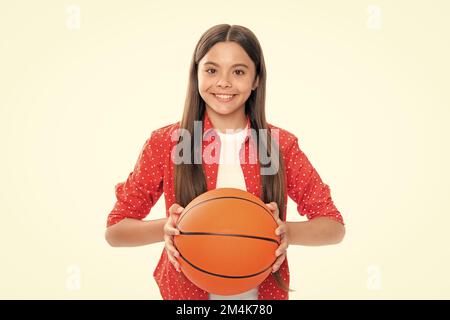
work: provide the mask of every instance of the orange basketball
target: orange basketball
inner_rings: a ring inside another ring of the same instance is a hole
[[[225,295],[233,295],[247,291],[259,285],[270,273],[273,265],[276,260],[275,251],[280,244],[280,236],[275,235],[275,230],[278,226],[271,212],[259,198],[243,190],[232,188],[220,188],[206,192],[192,200],[185,209],[176,223],[181,235],[174,236],[174,244],[180,254],[178,259],[182,271],[187,278],[201,289],[214,294]]]

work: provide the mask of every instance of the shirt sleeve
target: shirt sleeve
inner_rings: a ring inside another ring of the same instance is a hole
[[[323,182],[319,175],[305,154],[300,150],[297,137],[295,137],[293,142],[287,151],[286,169],[287,177],[287,189],[289,197],[297,204],[297,210],[302,216],[306,215],[309,220],[319,217],[328,217],[338,221],[342,224],[344,224],[343,218],[333,202],[331,195],[329,186]]]
[[[112,210],[109,214],[107,220],[107,227],[113,225],[126,218],[143,219],[149,214],[150,210],[158,200],[163,192],[163,165],[161,155],[161,148],[153,131],[151,137],[147,139],[140,153],[137,161],[132,172],[128,176],[126,181],[116,184],[115,189],[116,202]]]

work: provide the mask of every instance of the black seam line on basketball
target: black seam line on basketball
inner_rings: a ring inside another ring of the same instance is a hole
[[[263,206],[258,203],[251,200],[239,197],[231,196],[224,196],[220,197],[216,197],[212,199],[210,199],[204,200],[196,204],[187,210],[183,215],[177,222],[177,228],[182,219],[186,214],[188,212],[192,209],[199,205],[200,205],[206,202],[211,201],[218,199],[225,199],[227,198],[244,200],[250,202],[263,208],[265,212],[267,212],[274,220],[276,222],[272,214],[268,209],[268,208]]]
[[[250,238],[267,241],[273,242],[279,245],[280,244],[277,240],[265,237],[256,236],[237,234],[229,234],[219,233],[199,232],[185,232],[180,230],[180,235],[204,235],[223,236],[242,237],[246,238]]]
[[[274,261],[270,266],[261,271],[257,273],[243,276],[233,276],[217,274],[212,272],[207,271],[201,268],[196,266],[188,260],[182,255],[180,253],[180,257],[190,265],[194,268],[202,272],[215,276],[225,278],[231,278],[236,279],[253,277],[265,272],[266,271],[271,268],[276,261],[276,258]]]

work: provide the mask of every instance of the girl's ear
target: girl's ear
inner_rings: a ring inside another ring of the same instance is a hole
[[[252,90],[255,90],[257,87],[259,83],[259,76],[257,76],[257,79],[256,77],[255,82],[253,86]]]

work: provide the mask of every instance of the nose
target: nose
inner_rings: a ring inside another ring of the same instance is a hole
[[[225,88],[226,87],[231,87],[231,83],[228,80],[227,76],[225,75],[221,77],[220,78],[217,83],[216,85],[219,87]]]

